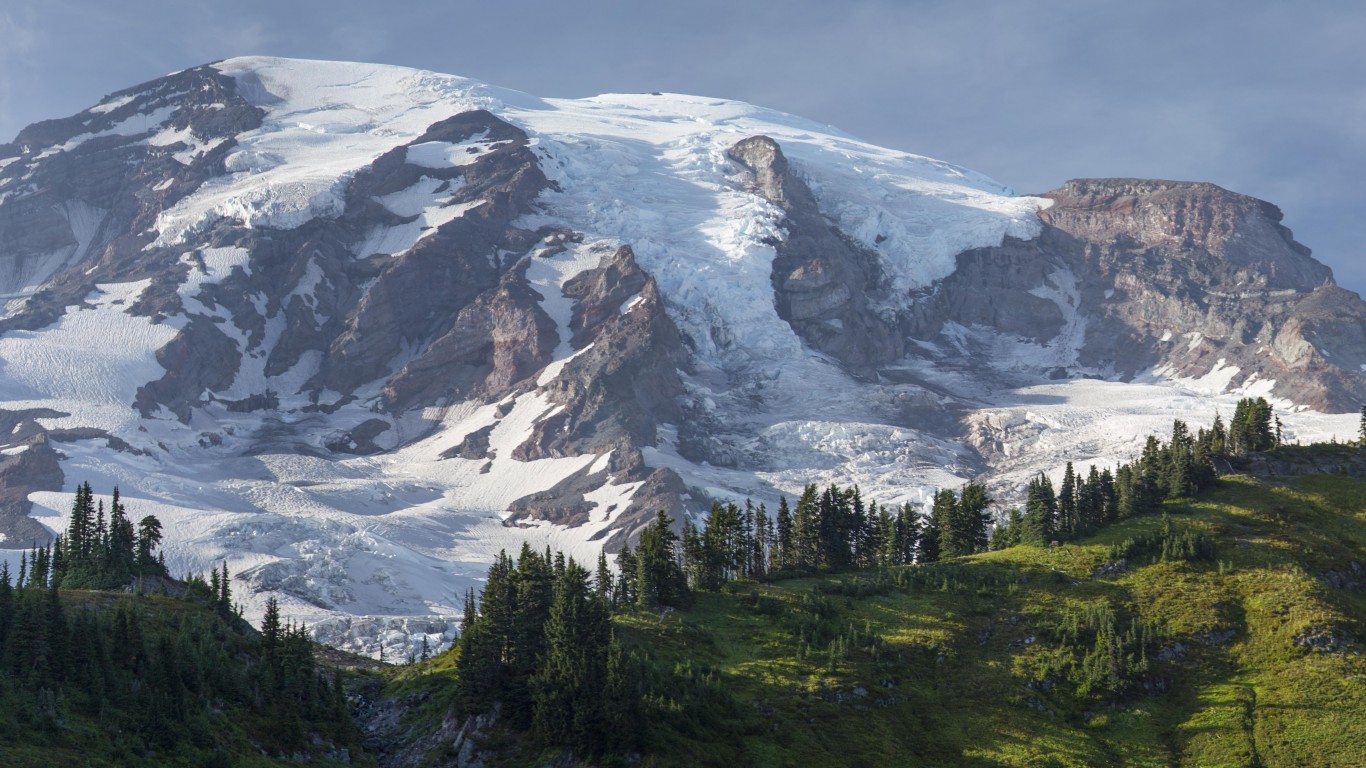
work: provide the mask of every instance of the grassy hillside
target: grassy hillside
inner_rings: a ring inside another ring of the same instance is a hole
[[[700,594],[691,611],[626,613],[615,618],[618,637],[650,658],[653,668],[682,682],[679,692],[648,701],[650,727],[640,765],[813,766],[1019,765],[1024,766],[1366,766],[1365,590],[1366,560],[1366,482],[1322,474],[1283,482],[1231,477],[1195,501],[1167,502],[1167,515],[1126,520],[1086,540],[1051,549],[1019,547],[930,566],[767,583],[731,583],[724,593]],[[448,654],[390,683],[404,697],[434,693],[410,714],[410,723],[439,722],[450,704]],[[547,755],[513,754],[508,763],[540,764]]]

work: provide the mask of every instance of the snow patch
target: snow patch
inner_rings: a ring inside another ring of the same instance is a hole
[[[90,140],[112,136],[132,137],[152,132],[159,128],[172,117],[178,107],[173,103],[158,108],[148,113],[138,113],[131,115],[107,129],[97,132],[78,135],[61,144],[50,147],[38,155],[36,159],[40,160],[60,153],[72,151]]]
[[[220,137],[208,140],[201,139],[193,133],[190,127],[178,129],[166,129],[148,139],[147,143],[152,146],[163,147],[181,143],[185,145],[185,149],[173,153],[173,158],[183,165],[189,165],[198,158],[227,141],[227,137]]]
[[[92,108],[86,111],[96,114],[105,114],[113,111],[132,102],[136,96],[132,95],[127,95],[111,101],[102,103]]]
[[[433,234],[442,226],[461,217],[467,212],[483,204],[483,200],[461,203],[452,203],[451,198],[462,182],[450,182],[424,176],[416,183],[407,189],[381,196],[374,199],[395,215],[414,220],[393,226],[380,226],[373,229],[355,252],[359,256],[378,254],[397,255],[410,249],[423,239]]]
[[[1055,302],[1064,320],[1063,326],[1058,335],[1044,346],[1050,353],[1046,359],[1039,358],[1032,362],[1037,365],[1050,365],[1056,367],[1076,366],[1085,340],[1087,320],[1080,312],[1080,297],[1079,282],[1075,274],[1069,269],[1063,268],[1049,274],[1044,284],[1031,290],[1029,294]]]
[[[410,164],[433,169],[440,169],[470,165],[493,150],[511,142],[483,142],[476,139],[466,143],[457,144],[446,142],[427,142],[410,146],[406,150],[406,161]]]
[[[176,335],[172,326],[129,314],[125,308],[135,302],[150,284],[151,279],[125,283],[100,284],[86,297],[86,306],[69,307],[55,323],[39,331],[11,331],[0,338],[0,402],[6,409],[49,408],[67,412],[71,416],[39,419],[47,428],[94,427],[136,442],[140,416],[131,406],[139,387],[164,375],[166,370],[156,361],[155,353]]]

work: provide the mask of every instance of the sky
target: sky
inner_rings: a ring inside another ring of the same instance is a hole
[[[3,0],[0,4],[0,141],[8,141],[27,123],[81,111],[107,94],[180,69],[236,55],[260,54],[398,64],[460,75],[545,97],[580,97],[609,92],[669,91],[743,100],[827,123],[871,142],[941,159],[982,172],[1024,193],[1047,191],[1075,177],[1128,176],[1207,181],[1273,202],[1285,211],[1285,224],[1353,291],[1366,289],[1366,2],[1334,0],[1290,4],[1281,0],[773,0],[673,0],[661,3],[596,0],[385,0],[214,0]]]

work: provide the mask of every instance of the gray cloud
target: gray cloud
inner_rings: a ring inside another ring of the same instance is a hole
[[[742,99],[830,123],[864,139],[965,165],[1025,191],[1043,191],[1076,176],[1124,175],[1206,180],[1278,203],[1286,211],[1286,223],[1353,289],[1366,290],[1366,264],[1359,258],[1366,187],[1358,177],[1366,159],[1366,6],[1345,0],[1322,0],[1311,5],[1252,0],[1118,2],[869,0],[835,3],[812,0],[684,0],[660,4],[589,0],[571,3],[431,1],[377,3],[339,0],[197,2],[142,0],[131,13],[126,6],[85,0],[12,0],[0,15],[0,135],[11,136],[27,122],[77,111],[111,91],[204,61],[250,53],[388,62],[459,74],[544,96],[581,96],[610,91],[666,90]]]

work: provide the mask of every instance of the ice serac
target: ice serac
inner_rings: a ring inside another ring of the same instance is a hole
[[[1366,308],[1357,296],[1334,285],[1330,270],[1293,239],[1276,206],[1208,184],[1134,179],[1077,179],[1044,196],[1054,203],[1039,213],[1044,226],[1039,236],[1027,242],[1008,238],[1000,247],[970,250],[958,255],[958,269],[912,308],[911,335],[925,339],[962,328],[984,328],[1051,348],[1052,354],[1037,357],[1055,377],[1092,376],[1130,380],[1145,373],[1193,380],[1226,371],[1230,389],[1262,387],[1293,402],[1327,411],[1351,411],[1366,397],[1361,371],[1366,361]],[[1008,367],[1018,360],[997,361]]]
[[[777,312],[807,343],[837,359],[863,375],[871,375],[877,366],[901,357],[904,347],[893,323],[886,322],[870,309],[870,300],[887,298],[886,280],[876,253],[855,243],[822,214],[809,187],[792,170],[778,143],[768,136],[753,136],[736,143],[726,154],[753,174],[753,190],[782,210],[785,236],[776,241],[772,277]]]

